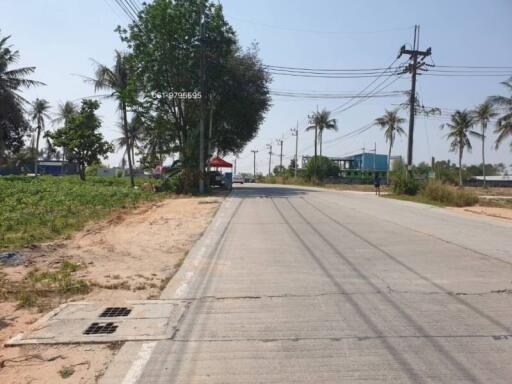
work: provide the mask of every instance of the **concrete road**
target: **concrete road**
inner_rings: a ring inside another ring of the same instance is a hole
[[[382,198],[369,194],[327,191],[313,188],[251,185],[238,187],[223,205],[205,235],[192,251],[183,266],[162,295],[166,299],[186,299],[191,303],[171,341],[126,343],[103,378],[104,383],[475,383],[512,383],[512,224],[496,219],[472,216],[434,207]]]

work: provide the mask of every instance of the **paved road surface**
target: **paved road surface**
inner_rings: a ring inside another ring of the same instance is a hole
[[[126,343],[104,377],[104,383],[398,383],[512,383],[512,223],[457,213],[442,209],[362,194],[295,187],[250,185],[237,188],[220,210],[204,237],[196,246],[176,277],[161,296],[166,299],[187,299],[191,303],[172,341]]]

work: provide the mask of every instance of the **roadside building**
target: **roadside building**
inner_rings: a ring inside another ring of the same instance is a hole
[[[349,156],[339,157],[327,157],[332,161],[338,165],[340,169],[339,177],[335,178],[330,178],[327,182],[340,183],[371,183],[376,172],[384,181],[388,167],[388,156],[385,154],[377,154],[370,152],[361,152]],[[312,157],[313,156],[302,156],[302,167],[304,168]]]
[[[78,166],[77,164],[59,160],[46,160],[38,162],[38,173],[42,175],[69,175],[78,174]]]

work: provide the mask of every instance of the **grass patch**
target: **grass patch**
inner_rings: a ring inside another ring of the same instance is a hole
[[[59,371],[59,375],[64,379],[71,377],[75,372],[75,371],[74,367],[70,366],[63,366]]]
[[[59,177],[47,176],[34,177],[16,176],[0,177],[0,251],[15,249],[43,241],[50,240],[69,234],[82,228],[92,220],[104,218],[114,210],[126,208],[133,208],[143,201],[157,199],[159,195],[142,188],[134,189],[129,188],[129,180],[123,178],[105,177],[89,177],[86,182],[81,182],[77,176],[63,176]],[[137,182],[139,186],[146,180],[138,178]]]
[[[503,208],[512,209],[512,198],[507,199],[501,198],[495,198],[497,199],[489,198],[480,198],[479,203],[480,206],[488,207]]]
[[[36,268],[27,273],[23,280],[14,282],[7,279],[5,274],[0,273],[0,300],[16,300],[18,303],[18,308],[27,308],[36,307],[41,311],[46,310],[52,306],[52,302],[56,299],[68,298],[74,295],[85,294],[90,291],[90,287],[85,280],[75,278],[73,274],[81,268],[80,264],[65,261],[60,264],[59,269],[42,271]]]
[[[476,205],[479,201],[478,196],[472,191],[461,188],[445,185],[438,181],[429,181],[420,186],[418,193],[413,195],[403,194],[398,194],[388,195],[387,197],[403,200],[439,206],[463,207]]]

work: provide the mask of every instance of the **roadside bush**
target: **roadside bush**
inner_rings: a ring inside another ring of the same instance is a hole
[[[184,187],[182,174],[180,171],[180,173],[164,179],[158,190],[162,192],[170,192],[174,193],[179,194],[183,193],[184,189]]]
[[[474,192],[459,188],[446,185],[435,179],[424,184],[421,190],[421,195],[426,198],[446,205],[459,207],[472,206],[478,203],[478,197]]]
[[[306,168],[306,177],[309,179],[313,179],[315,178],[320,181],[328,177],[338,176],[340,171],[338,165],[326,157],[322,156],[317,156],[311,158],[308,162]]]
[[[392,191],[396,194],[400,195],[402,194],[411,195],[415,195],[418,193],[420,186],[419,182],[413,177],[407,177],[405,169],[399,169],[391,173],[391,181]]]

